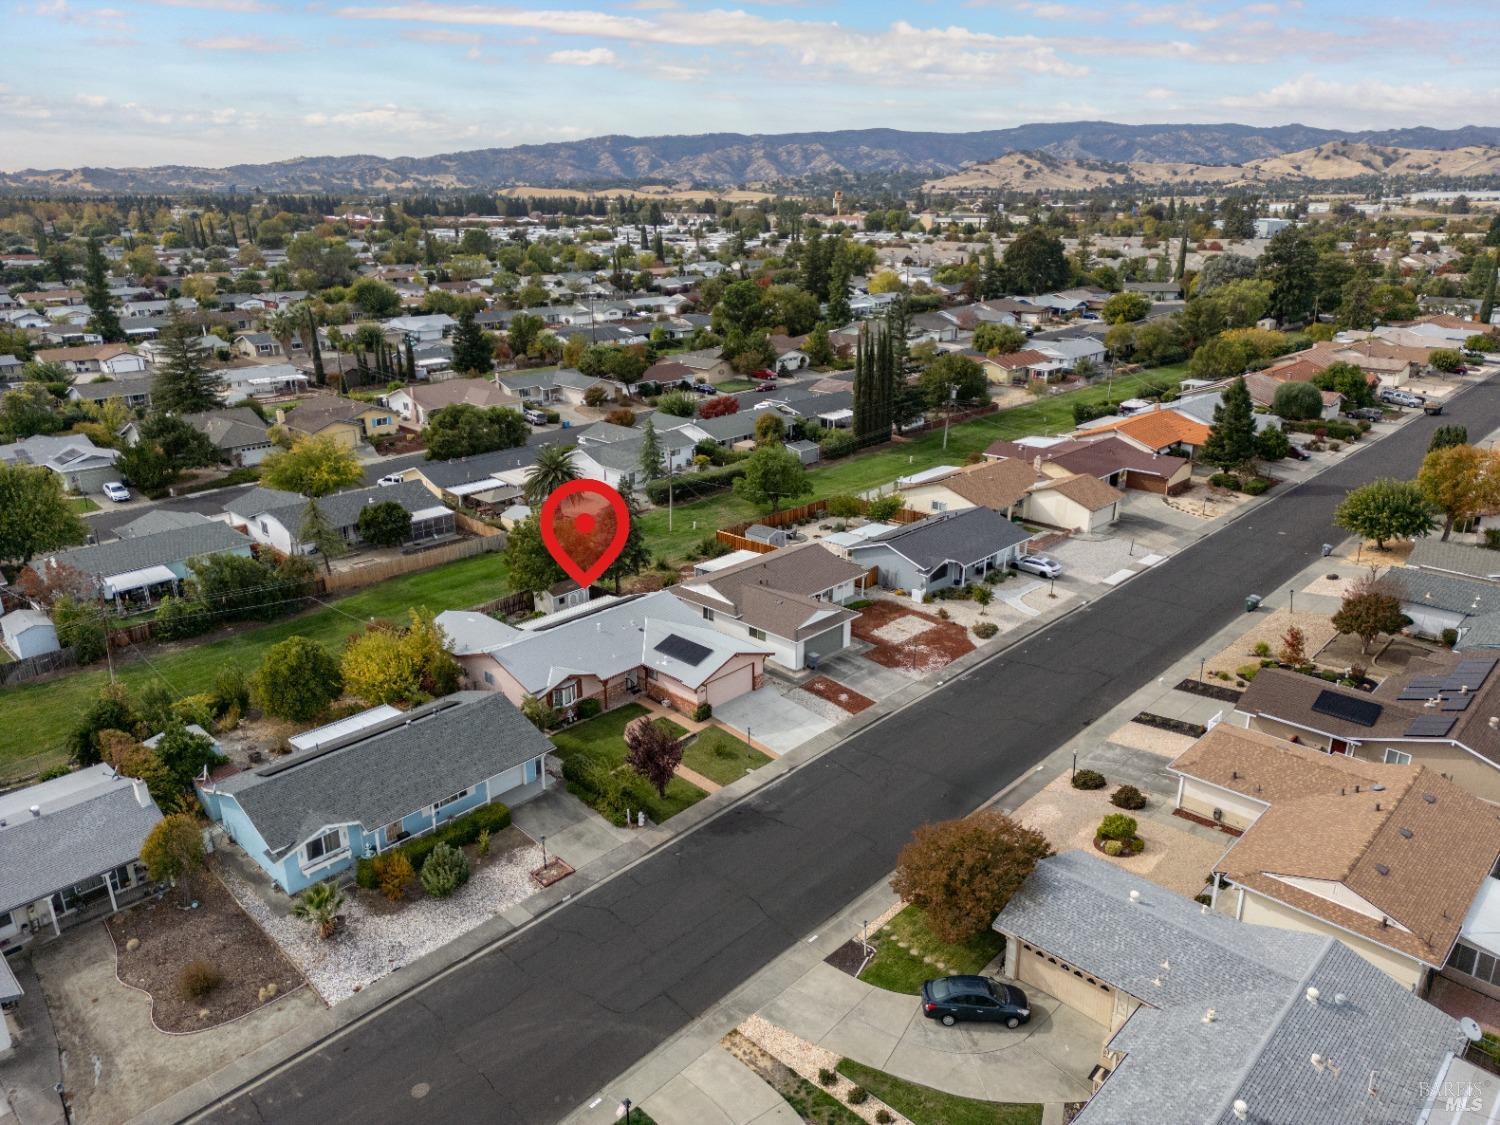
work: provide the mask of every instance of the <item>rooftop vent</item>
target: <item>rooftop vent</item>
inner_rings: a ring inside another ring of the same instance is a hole
[[[1305,992],[1305,996],[1308,1002],[1315,1005],[1317,1004],[1320,994],[1319,990],[1313,986],[1309,986]]]
[[[1371,792],[1384,792],[1386,787],[1382,784],[1375,784],[1370,787]]]
[[[1413,833],[1408,827],[1402,827],[1398,830],[1403,839],[1413,839]]]
[[[1212,1008],[1208,1008],[1202,1018],[1202,1022],[1206,1024],[1210,1024],[1214,1022],[1216,1018],[1216,1011]]]
[[[1437,804],[1437,799],[1435,795],[1429,792],[1423,792],[1422,799],[1429,804]]]
[[[1389,876],[1389,869],[1387,865],[1383,864],[1376,864],[1375,866],[1378,874],[1382,876]]]
[[[41,814],[40,805],[31,805],[29,811],[34,818],[39,817]]]
[[[1248,1116],[1249,1110],[1248,1103],[1242,1099],[1236,1099],[1232,1104],[1232,1111],[1236,1119],[1240,1121],[1248,1121]]]
[[[1129,893],[1129,898],[1132,903],[1137,903],[1140,901],[1141,895],[1138,890],[1132,889]]]

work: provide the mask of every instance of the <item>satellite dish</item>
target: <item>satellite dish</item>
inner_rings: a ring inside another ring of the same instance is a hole
[[[1459,1024],[1461,1030],[1468,1040],[1474,1042],[1478,1042],[1482,1037],[1482,1031],[1479,1024],[1472,1018],[1467,1016],[1460,1019]]]

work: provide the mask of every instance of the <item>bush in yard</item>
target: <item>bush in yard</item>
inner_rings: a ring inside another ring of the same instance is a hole
[[[423,864],[421,871],[421,882],[426,892],[434,898],[445,898],[450,896],[468,880],[470,873],[467,859],[461,851],[447,844],[439,842]]]
[[[1252,651],[1255,656],[1263,658],[1271,655],[1271,649],[1269,643],[1265,641],[1259,641],[1254,646]]]
[[[491,837],[491,833],[489,829],[485,828],[480,831],[476,840],[476,852],[481,857],[487,857],[490,851]]]
[[[1281,645],[1278,655],[1281,661],[1290,665],[1299,666],[1307,661],[1305,648],[1306,638],[1304,632],[1296,626],[1291,626],[1281,639]]]
[[[603,707],[597,699],[589,698],[580,701],[576,704],[575,711],[576,718],[581,721],[598,717]]]
[[[871,501],[866,511],[866,516],[873,521],[886,521],[891,519],[903,508],[904,504],[902,497],[896,493],[890,493],[879,497]]]
[[[876,1111],[875,1118],[877,1125],[890,1125],[896,1120],[889,1110],[882,1108]]]
[[[1123,854],[1124,850],[1124,846],[1123,842],[1119,840],[1110,839],[1104,841],[1101,845],[1101,849],[1106,855],[1117,857]]]
[[[311,924],[323,940],[331,939],[339,923],[338,913],[345,904],[345,897],[330,883],[317,883],[307,888],[292,905],[290,914]]]
[[[1269,427],[1258,432],[1255,442],[1257,456],[1265,460],[1272,461],[1282,460],[1290,454],[1291,444],[1285,432],[1278,427]]]
[[[966,818],[925,825],[917,829],[898,857],[892,888],[906,901],[923,910],[928,927],[939,942],[960,943],[985,930],[1029,876],[1038,861],[1052,853],[1044,836],[1023,826],[1002,813],[990,809]]]
[[[1234,490],[1238,490],[1241,486],[1240,478],[1236,474],[1225,472],[1216,472],[1210,476],[1209,481],[1210,486]]]
[[[982,606],[988,606],[992,601],[994,596],[993,591],[990,587],[982,585],[972,587],[972,596],[974,601]]]
[[[863,505],[856,497],[844,494],[831,496],[826,503],[827,513],[831,516],[839,518],[849,518],[858,516],[863,513]]]
[[[251,681],[251,689],[259,706],[267,715],[299,722],[311,720],[327,708],[343,692],[339,661],[318,642],[299,635],[288,638],[269,648]]]
[[[1095,790],[1104,788],[1107,782],[1105,776],[1095,770],[1087,769],[1075,770],[1071,783],[1075,789],[1086,790]]]
[[[410,539],[412,516],[399,504],[392,500],[368,505],[361,510],[356,523],[356,528],[361,539],[372,546],[380,548],[389,548],[398,546]]]
[[[858,1105],[867,1101],[869,1096],[868,1092],[865,1088],[856,1085],[850,1089],[846,1097],[848,1104],[853,1105]]]
[[[1111,803],[1119,808],[1133,811],[1143,809],[1147,802],[1146,796],[1136,787],[1128,784],[1119,787],[1111,797]]]
[[[712,716],[712,709],[710,704],[705,702],[697,705],[692,715],[693,720],[697,722],[705,722]]]
[[[359,858],[356,862],[356,883],[361,889],[374,890],[379,887],[379,881],[374,864],[374,860],[370,858]]]
[[[211,693],[201,693],[180,698],[172,706],[173,717],[187,724],[195,724],[206,730],[212,730],[218,709],[216,696]]]
[[[972,630],[976,637],[983,639],[989,639],[998,634],[998,626],[992,622],[982,622],[974,626]]]
[[[250,689],[248,680],[244,673],[237,665],[228,664],[221,667],[216,675],[213,692],[216,708],[219,713],[227,711],[232,707],[236,707],[242,712],[248,709],[250,698]]]
[[[1248,682],[1252,681],[1258,673],[1260,669],[1260,664],[1245,664],[1236,669],[1236,675]]]
[[[1130,841],[1136,837],[1138,826],[1137,822],[1134,818],[1121,813],[1113,813],[1105,816],[1098,827],[1096,835],[1105,840]]]
[[[835,429],[830,431],[819,442],[820,453],[823,458],[830,460],[846,456],[854,452],[857,445],[854,435],[847,430]]]
[[[824,1067],[820,1067],[818,1073],[818,1079],[820,1084],[826,1087],[831,1087],[837,1083],[838,1079],[838,1075],[831,1069]]]
[[[178,993],[184,1000],[201,1001],[223,982],[223,973],[209,961],[200,959],[187,962],[178,973]]]
[[[204,858],[203,840],[195,818],[189,814],[179,813],[164,818],[149,833],[142,845],[140,856],[150,878],[156,882],[177,881],[182,888],[185,902],[192,902],[190,883],[192,874],[203,866]]]
[[[1243,483],[1241,490],[1245,495],[1252,496],[1257,496],[1265,493],[1270,487],[1270,482],[1263,478],[1253,478]]]
[[[415,871],[410,861],[402,851],[396,850],[375,857],[373,864],[374,873],[382,895],[392,902],[404,900],[406,887],[415,876]]]

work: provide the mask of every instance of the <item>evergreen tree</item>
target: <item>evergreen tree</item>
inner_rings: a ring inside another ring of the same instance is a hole
[[[854,317],[848,299],[850,272],[846,257],[841,253],[836,254],[830,272],[826,316],[827,323],[834,328],[840,328],[848,324]]]
[[[476,324],[474,313],[471,309],[465,309],[458,317],[459,325],[453,336],[452,347],[454,368],[460,372],[487,373],[493,369],[493,351],[482,329]]]
[[[417,376],[416,371],[416,364],[413,345],[410,337],[407,337],[405,343],[405,378],[409,381],[415,381]]]
[[[666,474],[666,466],[653,420],[648,417],[643,430],[643,438],[640,453],[640,467],[643,481],[657,480]]]
[[[94,331],[100,334],[106,343],[118,342],[124,338],[119,318],[112,305],[104,256],[95,237],[88,240],[83,289],[85,300],[91,311],[90,325]]]
[[[326,573],[331,573],[331,560],[347,553],[347,545],[343,537],[328,519],[315,499],[309,499],[304,509],[301,524],[298,531],[298,538],[304,545],[316,547],[324,562]]]
[[[1237,468],[1250,462],[1256,456],[1255,426],[1250,395],[1244,380],[1240,375],[1222,393],[1220,404],[1214,408],[1212,425],[1208,436],[1199,453],[1199,460],[1226,470]]]
[[[813,367],[825,367],[832,364],[834,357],[826,323],[820,322],[815,325],[806,342],[803,349]]]
[[[979,285],[979,295],[981,299],[989,300],[1003,296],[1006,288],[1003,270],[994,252],[993,243],[986,245],[982,255]]]
[[[176,304],[171,307],[168,325],[161,335],[164,357],[159,366],[152,390],[154,408],[163,413],[184,414],[210,410],[218,405],[217,382],[210,373],[205,353],[196,346],[196,335]]]
[[[326,376],[317,328],[316,320],[309,305],[306,312],[308,324],[309,342],[316,386],[326,386]]]
[[[1496,292],[1497,274],[1500,270],[1500,249],[1491,257],[1485,257],[1491,266],[1481,302],[1479,313],[1479,321],[1488,326],[1493,311]]]
[[[1179,243],[1175,270],[1172,280],[1181,281],[1185,275],[1188,237],[1187,225],[1185,221]]]

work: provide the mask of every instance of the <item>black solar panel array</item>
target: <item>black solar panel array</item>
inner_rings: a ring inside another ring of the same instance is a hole
[[[1470,694],[1461,694],[1445,697],[1438,710],[1445,712],[1460,712],[1466,710],[1474,696]]]
[[[1465,689],[1472,692],[1478,689],[1496,666],[1497,660],[1493,658],[1464,659],[1443,682],[1442,687],[1444,691],[1459,691]]]
[[[1419,716],[1413,719],[1405,733],[1409,737],[1440,738],[1446,736],[1456,721],[1455,717],[1450,715],[1430,714]]]
[[[1359,699],[1329,690],[1323,690],[1312,703],[1312,711],[1350,722],[1360,726],[1371,727],[1378,721],[1382,713],[1381,704],[1369,700]]]
[[[670,658],[689,665],[696,666],[709,656],[712,650],[698,643],[674,634],[668,636],[655,646],[655,650]]]

